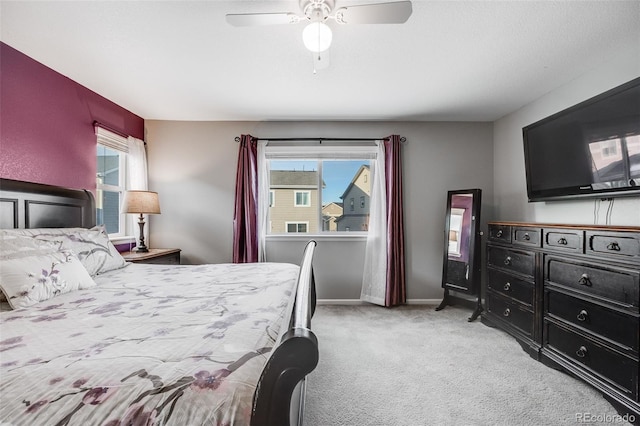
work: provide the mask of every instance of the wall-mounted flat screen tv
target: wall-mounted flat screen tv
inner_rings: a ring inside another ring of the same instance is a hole
[[[529,201],[559,200],[586,197],[609,198],[623,196],[640,196],[640,77],[523,128],[523,132],[527,189]]]

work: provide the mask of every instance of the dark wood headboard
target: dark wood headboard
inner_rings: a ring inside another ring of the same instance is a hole
[[[96,225],[95,202],[93,195],[90,191],[71,189],[55,186],[0,178],[0,228],[41,228],[92,227]]]

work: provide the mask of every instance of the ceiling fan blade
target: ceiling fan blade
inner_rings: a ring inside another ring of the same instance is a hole
[[[300,21],[300,17],[292,13],[250,13],[246,14],[226,14],[226,22],[232,25],[240,27],[245,26],[252,26],[275,25],[296,23]]]
[[[412,13],[412,6],[411,1],[399,1],[399,2],[371,4],[351,6],[338,9],[335,14],[336,19],[339,23],[352,24],[398,24],[406,22]]]

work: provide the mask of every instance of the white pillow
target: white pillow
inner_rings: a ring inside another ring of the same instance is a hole
[[[0,259],[7,259],[51,253],[58,250],[60,243],[59,241],[49,241],[39,240],[32,237],[2,232],[0,230]]]
[[[58,252],[42,255],[0,260],[0,287],[12,308],[21,308],[30,306],[68,292],[95,287],[95,283],[73,252],[68,250],[63,250]]]
[[[10,229],[4,231],[8,234],[27,236],[43,241],[57,242],[58,249],[68,249],[73,251],[89,273],[92,276],[124,267],[128,264],[110,241],[104,226],[97,226],[91,229],[81,228],[49,228],[27,229]]]
[[[52,241],[42,241],[30,237],[5,233],[0,231],[0,260],[53,253],[58,251],[59,243]],[[5,295],[0,290],[0,303],[6,301]]]

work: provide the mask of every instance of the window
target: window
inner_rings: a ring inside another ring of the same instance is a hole
[[[294,191],[295,202],[295,206],[298,207],[309,207],[311,206],[310,195],[310,191]]]
[[[286,227],[287,231],[285,232],[290,233],[304,233],[308,232],[308,223],[304,222],[287,222]]]
[[[613,145],[603,147],[602,151],[603,157],[607,157],[616,156],[618,155],[618,148],[616,144],[611,144]]]
[[[126,215],[120,213],[120,205],[126,186],[126,163],[128,147],[126,138],[107,131],[101,128],[97,128],[97,146],[96,159],[97,163],[96,176],[96,224],[104,224],[110,237],[124,236],[126,232],[125,219]]]
[[[268,146],[265,150],[269,173],[268,179],[269,199],[268,220],[271,225],[268,233],[272,235],[295,233],[310,233],[315,234],[345,232],[352,230],[368,230],[369,210],[368,209],[371,185],[367,183],[372,165],[371,159],[375,158],[375,147],[366,147],[327,146],[323,143],[322,147],[292,146]],[[359,200],[361,208],[355,209],[355,200]],[[278,197],[277,205],[272,201]]]

